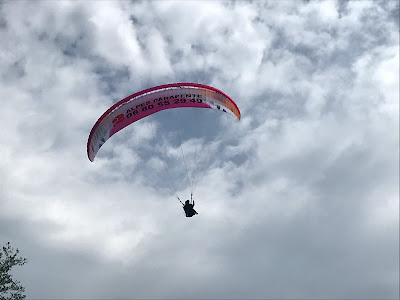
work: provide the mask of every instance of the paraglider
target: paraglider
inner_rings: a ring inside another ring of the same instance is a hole
[[[197,214],[198,214],[194,208],[194,200],[191,204],[189,200],[186,200],[184,205],[183,207],[186,217],[192,217]]]
[[[87,144],[87,153],[89,160],[93,162],[97,153],[103,144],[113,135],[127,126],[143,118],[162,110],[175,108],[188,107],[207,108],[216,109],[235,116],[240,120],[241,115],[238,107],[234,101],[227,95],[223,92],[215,88],[201,84],[191,83],[174,83],[153,87],[131,95],[121,100],[112,106],[97,120],[90,133]]]
[[[179,198],[178,196],[178,199],[181,203],[183,207],[183,209],[185,213],[186,217],[193,217],[193,216],[198,214],[196,210],[194,210],[195,203],[193,199],[193,194],[191,194],[191,201],[187,200],[186,200],[184,204]]]
[[[87,153],[89,160],[93,162],[99,150],[110,137],[127,126],[141,119],[158,112],[167,109],[188,107],[216,109],[233,116],[240,120],[241,116],[239,109],[235,102],[225,93],[213,87],[201,84],[193,83],[173,83],[153,87],[133,94],[121,100],[110,107],[97,121],[90,132],[87,144]],[[184,205],[185,215],[190,217],[198,213],[193,209],[194,203],[187,202],[189,203]]]

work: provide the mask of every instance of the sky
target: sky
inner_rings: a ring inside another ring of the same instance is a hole
[[[10,242],[29,262],[13,270],[14,276],[25,288],[28,299],[312,299],[395,299],[399,297],[399,1],[324,1],[0,1],[0,158],[0,243]],[[209,85],[226,92],[237,104],[242,114],[241,121],[215,110],[187,108],[162,111],[127,127],[108,140],[91,163],[87,158],[86,145],[91,128],[107,108],[129,95],[152,86],[178,82],[191,82]],[[199,215],[187,219],[176,196],[185,201],[192,190]]]

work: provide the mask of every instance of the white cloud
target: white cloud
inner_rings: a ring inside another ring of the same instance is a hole
[[[391,19],[398,11],[398,5],[371,1],[249,2],[154,1],[42,2],[17,1],[0,4],[0,90],[1,162],[0,238],[17,245],[30,262],[18,274],[26,285],[28,298],[70,297],[89,298],[120,297],[227,298],[288,298],[361,298],[365,297],[394,298],[398,289],[398,243],[392,238],[398,236],[399,58],[398,22]],[[226,92],[236,101],[243,114],[239,122],[218,112],[201,110],[165,111],[126,128],[107,141],[92,164],[86,157],[86,143],[91,127],[111,104],[137,91],[154,85],[181,81],[210,84]],[[198,215],[191,219],[185,218],[175,193],[185,200],[193,188]],[[182,282],[188,278],[194,279],[190,289],[182,288]],[[88,277],[96,288],[86,287]],[[52,290],[44,289],[42,282],[48,282]],[[58,277],[52,276],[56,265]]]

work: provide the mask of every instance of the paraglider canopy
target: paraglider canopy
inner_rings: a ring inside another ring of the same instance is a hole
[[[238,119],[241,117],[239,109],[235,102],[225,93],[213,87],[201,84],[193,83],[174,83],[154,87],[135,93],[121,100],[112,106],[97,120],[90,133],[87,144],[87,152],[89,160],[93,162],[97,153],[103,144],[114,134],[129,125],[145,117],[166,109],[185,107],[207,108],[216,109],[234,116]]]

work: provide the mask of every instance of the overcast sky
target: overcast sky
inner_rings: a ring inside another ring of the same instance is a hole
[[[399,1],[331,1],[139,1],[1,1],[0,6],[0,144],[0,243],[10,241],[28,260],[28,264],[15,269],[14,275],[26,288],[26,294],[29,299],[72,298],[98,299],[107,298],[291,298],[382,299],[399,297]],[[238,105],[242,114],[241,121],[213,110],[188,108],[163,111],[129,126],[108,140],[92,163],[87,159],[86,142],[92,126],[107,108],[124,97],[152,86],[176,82],[194,82],[213,86],[227,93]],[[186,219],[175,193],[183,200],[190,196],[191,188],[187,174],[191,180],[198,216]]]

